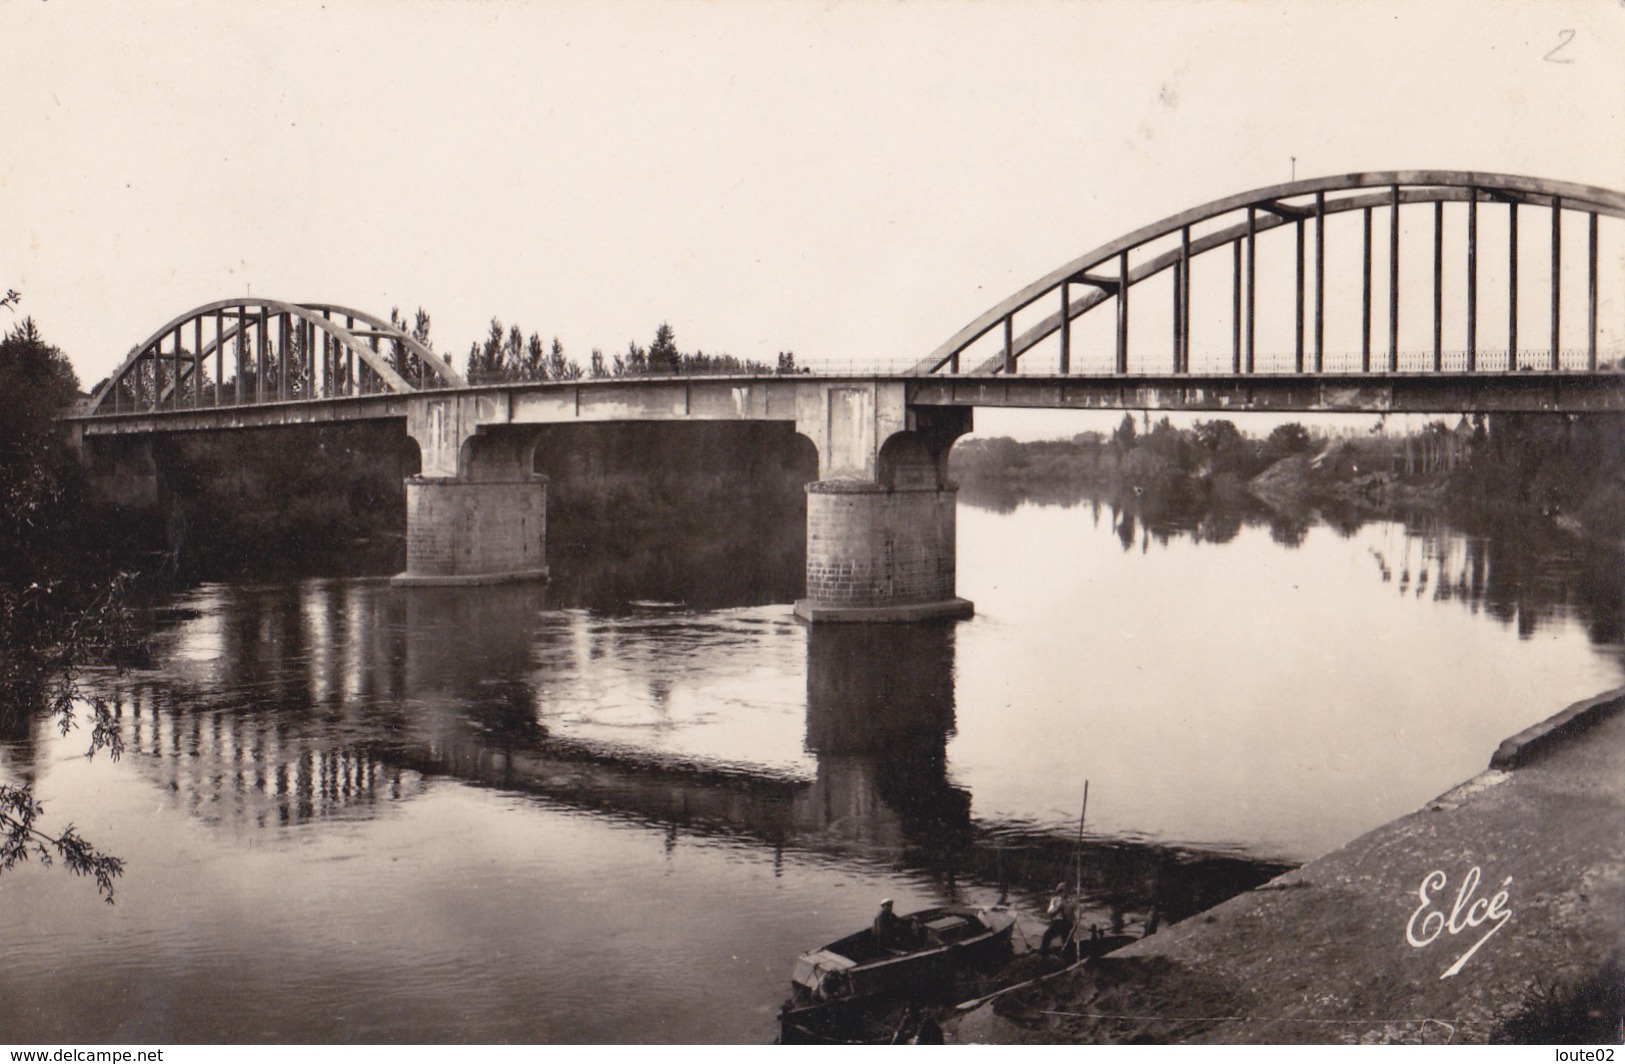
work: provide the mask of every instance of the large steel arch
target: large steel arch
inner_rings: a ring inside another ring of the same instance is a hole
[[[1018,373],[1020,358],[1044,341],[1059,334],[1059,373],[1070,374],[1072,321],[1111,300],[1117,306],[1113,374],[1128,374],[1128,291],[1152,277],[1173,270],[1172,373],[1190,373],[1190,266],[1192,258],[1228,246],[1234,254],[1232,373],[1255,371],[1255,245],[1260,234],[1292,225],[1297,233],[1295,372],[1324,372],[1325,218],[1347,212],[1362,212],[1365,273],[1360,372],[1400,371],[1398,334],[1400,207],[1415,204],[1434,204],[1433,364],[1410,369],[1442,371],[1440,278],[1445,203],[1466,203],[1467,247],[1466,350],[1459,371],[1520,370],[1517,316],[1518,207],[1537,207],[1549,212],[1551,232],[1551,292],[1548,369],[1560,369],[1561,235],[1564,215],[1584,215],[1589,242],[1587,300],[1589,327],[1585,370],[1597,369],[1598,217],[1625,218],[1625,193],[1581,184],[1504,174],[1466,171],[1393,171],[1360,173],[1284,183],[1234,195],[1170,216],[1091,250],[1029,284],[977,317],[912,368],[912,375]],[[1511,304],[1506,365],[1491,367],[1477,365],[1477,233],[1479,204],[1504,205],[1510,217]],[[1389,336],[1384,364],[1372,364],[1372,214],[1382,210],[1389,224]],[[1313,221],[1315,276],[1312,341],[1306,341],[1305,226]],[[998,341],[995,354],[962,369],[961,359],[991,333]],[[1017,328],[1018,315],[1030,320],[1044,297],[1056,298],[1058,309]]]
[[[411,391],[437,387],[466,387],[467,381],[449,363],[400,327],[367,312],[332,304],[289,302],[258,297],[243,297],[207,303],[176,316],[139,344],[85,405],[89,413],[156,411]],[[391,361],[390,354],[401,356],[397,363],[417,378],[414,384]],[[212,357],[214,370],[211,382],[208,368]]]

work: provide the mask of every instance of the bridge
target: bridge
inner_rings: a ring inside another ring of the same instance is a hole
[[[1063,264],[992,307],[911,367],[857,375],[646,376],[472,383],[403,326],[352,308],[245,296],[187,310],[149,335],[68,422],[83,455],[109,438],[389,418],[401,422],[421,453],[420,473],[407,481],[407,567],[397,583],[483,583],[545,576],[546,480],[532,471],[538,425],[610,421],[777,421],[789,423],[818,449],[818,480],[808,485],[807,593],[795,610],[810,621],[906,621],[969,616],[973,606],[955,595],[955,489],[947,477],[947,455],[978,407],[1213,411],[1590,413],[1625,411],[1625,350],[1603,310],[1618,314],[1625,193],[1571,183],[1491,173],[1404,170],[1290,182],[1223,198],[1148,225]],[[1425,266],[1411,283],[1419,248]],[[1613,269],[1605,302],[1600,279]]]

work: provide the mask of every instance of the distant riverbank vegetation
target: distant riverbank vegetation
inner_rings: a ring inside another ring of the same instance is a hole
[[[741,374],[796,373],[793,352],[779,352],[776,366],[727,354],[681,351],[676,345],[675,332],[662,321],[647,349],[631,340],[625,351],[606,357],[602,349],[592,348],[586,368],[567,356],[557,336],[545,346],[539,333],[532,332],[527,339],[518,325],[505,326],[494,317],[484,342],[471,344],[466,360],[467,376],[471,383],[522,381],[563,381],[590,378],[685,375],[694,374]]]
[[[952,470],[972,501],[990,500],[998,507],[1027,497],[1033,501],[1134,500],[1137,509],[1191,518],[1213,511],[1260,509],[1284,516],[1301,516],[1312,510],[1333,523],[1442,507],[1472,525],[1536,522],[1594,540],[1625,547],[1625,419],[1615,415],[1497,415],[1434,421],[1414,433],[1388,434],[1379,425],[1364,434],[1327,434],[1296,423],[1281,424],[1261,439],[1245,435],[1229,420],[1196,421],[1189,429],[1127,413],[1113,433],[1083,432],[1067,440],[1019,442],[1006,438],[966,440],[951,453]]]
[[[1316,524],[1350,537],[1372,522],[1387,523],[1404,534],[1379,536],[1370,546],[1373,575],[1402,595],[1455,600],[1477,612],[1481,609],[1527,638],[1556,618],[1577,618],[1597,645],[1618,646],[1625,634],[1625,417],[1501,416],[1431,423],[1408,434],[1318,432],[1296,424],[1282,425],[1261,439],[1245,436],[1226,420],[1185,427],[1126,416],[1113,433],[1082,433],[1068,440],[1021,443],[1004,438],[963,440],[949,457],[962,503],[1006,513],[1024,505],[1090,506],[1097,522],[1107,521],[1126,552],[1186,539],[1201,543],[1227,544],[1249,527],[1264,528],[1273,541],[1291,547],[1303,544]]]

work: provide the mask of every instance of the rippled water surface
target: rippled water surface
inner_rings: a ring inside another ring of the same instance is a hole
[[[977,603],[976,619],[956,626],[806,628],[790,615],[800,576],[792,564],[761,569],[739,603],[715,604],[715,581],[668,558],[646,601],[602,594],[590,570],[562,561],[550,588],[394,589],[374,577],[202,586],[177,594],[157,611],[152,667],[98,680],[118,700],[128,752],[118,763],[79,757],[86,739],[38,729],[0,744],[6,778],[35,782],[48,810],[129,862],[111,909],[86,884],[32,867],[0,879],[8,957],[0,979],[0,1041],[769,1041],[795,954],[867,923],[882,895],[906,910],[949,897],[1037,908],[1044,888],[1070,869],[1083,781],[1089,780],[1086,920],[1134,928],[1154,906],[1177,919],[1405,812],[1481,769],[1502,737],[1623,679],[1619,566],[1575,547],[1500,543],[1433,526],[1167,528],[1154,531],[1106,508],[1018,505],[1003,512],[960,505],[960,592]]]

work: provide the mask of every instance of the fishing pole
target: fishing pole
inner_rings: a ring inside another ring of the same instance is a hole
[[[1074,890],[1071,902],[1072,912],[1071,924],[1061,946],[1063,958],[1076,939],[1080,921],[1079,900],[1081,896],[1081,868],[1082,850],[1086,817],[1089,780],[1085,780],[1078,835],[1075,847],[1074,870]]]
[[[1074,890],[1075,894],[1081,893],[1081,861],[1087,805],[1089,782],[1086,778],[1083,792],[1082,809],[1080,813],[1079,831],[1075,848],[1075,877]]]

